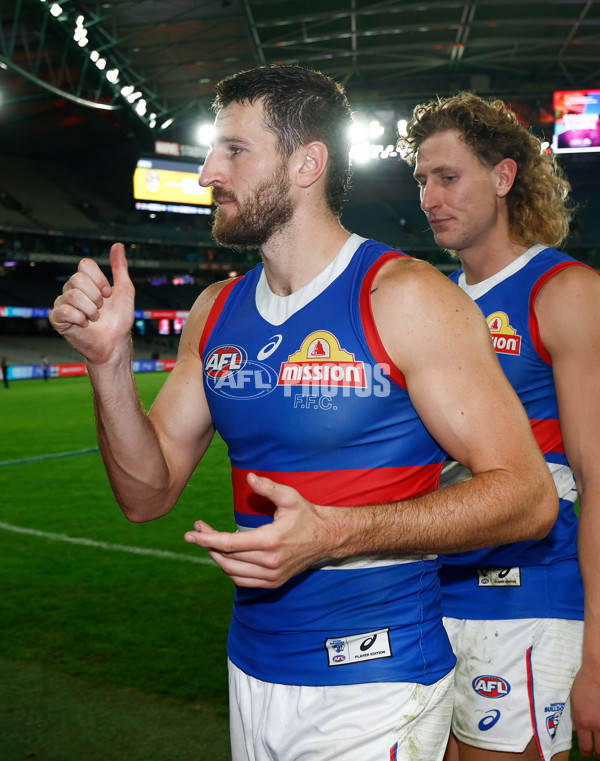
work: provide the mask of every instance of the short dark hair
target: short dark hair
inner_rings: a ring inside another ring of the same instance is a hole
[[[471,92],[465,91],[446,98],[440,98],[415,107],[412,118],[407,127],[407,134],[399,139],[399,147],[406,161],[411,165],[415,163],[419,147],[429,136],[442,131],[457,130],[482,164],[491,168],[507,157],[513,159],[517,165],[517,174],[507,198],[511,235],[517,242],[529,244],[536,242],[558,247],[568,235],[570,218],[575,206],[569,202],[570,184],[554,155],[542,152],[541,141],[530,129],[520,122],[517,116],[506,103],[498,99],[485,99]]]
[[[262,102],[265,118],[265,126],[276,136],[279,149],[283,155],[290,156],[297,148],[314,140],[324,142],[329,154],[326,178],[326,200],[331,210],[337,217],[341,215],[351,176],[349,152],[352,114],[343,86],[318,71],[291,65],[278,66],[273,65],[240,72],[219,82],[216,87],[216,96],[211,107],[216,113],[231,103],[253,103],[260,98]]]

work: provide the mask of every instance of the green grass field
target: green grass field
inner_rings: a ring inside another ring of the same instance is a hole
[[[191,761],[228,760],[226,642],[234,586],[209,559],[204,550],[184,543],[183,535],[200,516],[219,529],[232,530],[229,470],[225,445],[216,438],[173,513],[149,524],[130,524],[123,517],[111,493],[96,446],[90,387],[86,377],[13,382],[8,390],[0,389],[0,550],[4,559],[0,600],[0,750],[3,761]],[[164,381],[164,374],[141,374],[136,377],[143,401],[148,407]],[[570,758],[582,758],[575,749]]]
[[[221,528],[232,528],[229,473],[225,445],[217,439],[173,512],[161,520],[146,524],[131,524],[124,519],[109,488],[96,445],[90,389],[86,377],[43,381],[13,382],[8,390],[0,389],[0,463],[17,462],[0,466],[2,578],[0,648],[3,657],[0,718],[1,756],[6,761],[72,759],[169,759],[228,759],[226,663],[226,638],[234,587],[201,549],[184,543],[183,535],[199,516]],[[139,392],[148,406],[164,381],[164,374],[138,375]],[[159,551],[153,555],[136,554],[117,547]],[[64,536],[98,543],[64,542]],[[143,718],[128,721],[130,711]],[[11,526],[39,533],[20,533]],[[145,738],[142,748],[134,738]]]

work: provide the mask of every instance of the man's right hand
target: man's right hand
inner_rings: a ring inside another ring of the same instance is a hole
[[[131,334],[134,318],[134,305],[135,289],[129,276],[124,246],[118,242],[111,247],[110,261],[113,278],[113,287],[96,263],[89,259],[80,260],[77,271],[64,285],[62,294],[56,299],[49,319],[52,326],[90,363],[102,365],[115,356],[121,355],[125,347],[130,351]]]

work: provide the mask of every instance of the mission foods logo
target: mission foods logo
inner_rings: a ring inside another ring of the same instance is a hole
[[[278,380],[278,385],[285,386],[316,386],[366,388],[367,384],[364,363],[359,361],[355,361],[354,355],[342,349],[336,337],[328,331],[316,331],[308,336],[302,343],[300,350],[290,355],[287,362],[283,362],[280,369]]]
[[[515,355],[520,355],[521,347],[521,336],[517,335],[517,331],[509,325],[509,319],[507,314],[503,312],[496,312],[487,317],[487,322],[492,336],[492,340],[494,348],[497,353]]]

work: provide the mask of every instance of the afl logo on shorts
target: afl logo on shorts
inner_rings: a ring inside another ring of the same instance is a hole
[[[508,682],[501,677],[489,675],[482,675],[475,678],[472,683],[473,688],[475,692],[483,697],[495,699],[504,697],[509,693],[511,688]]]

